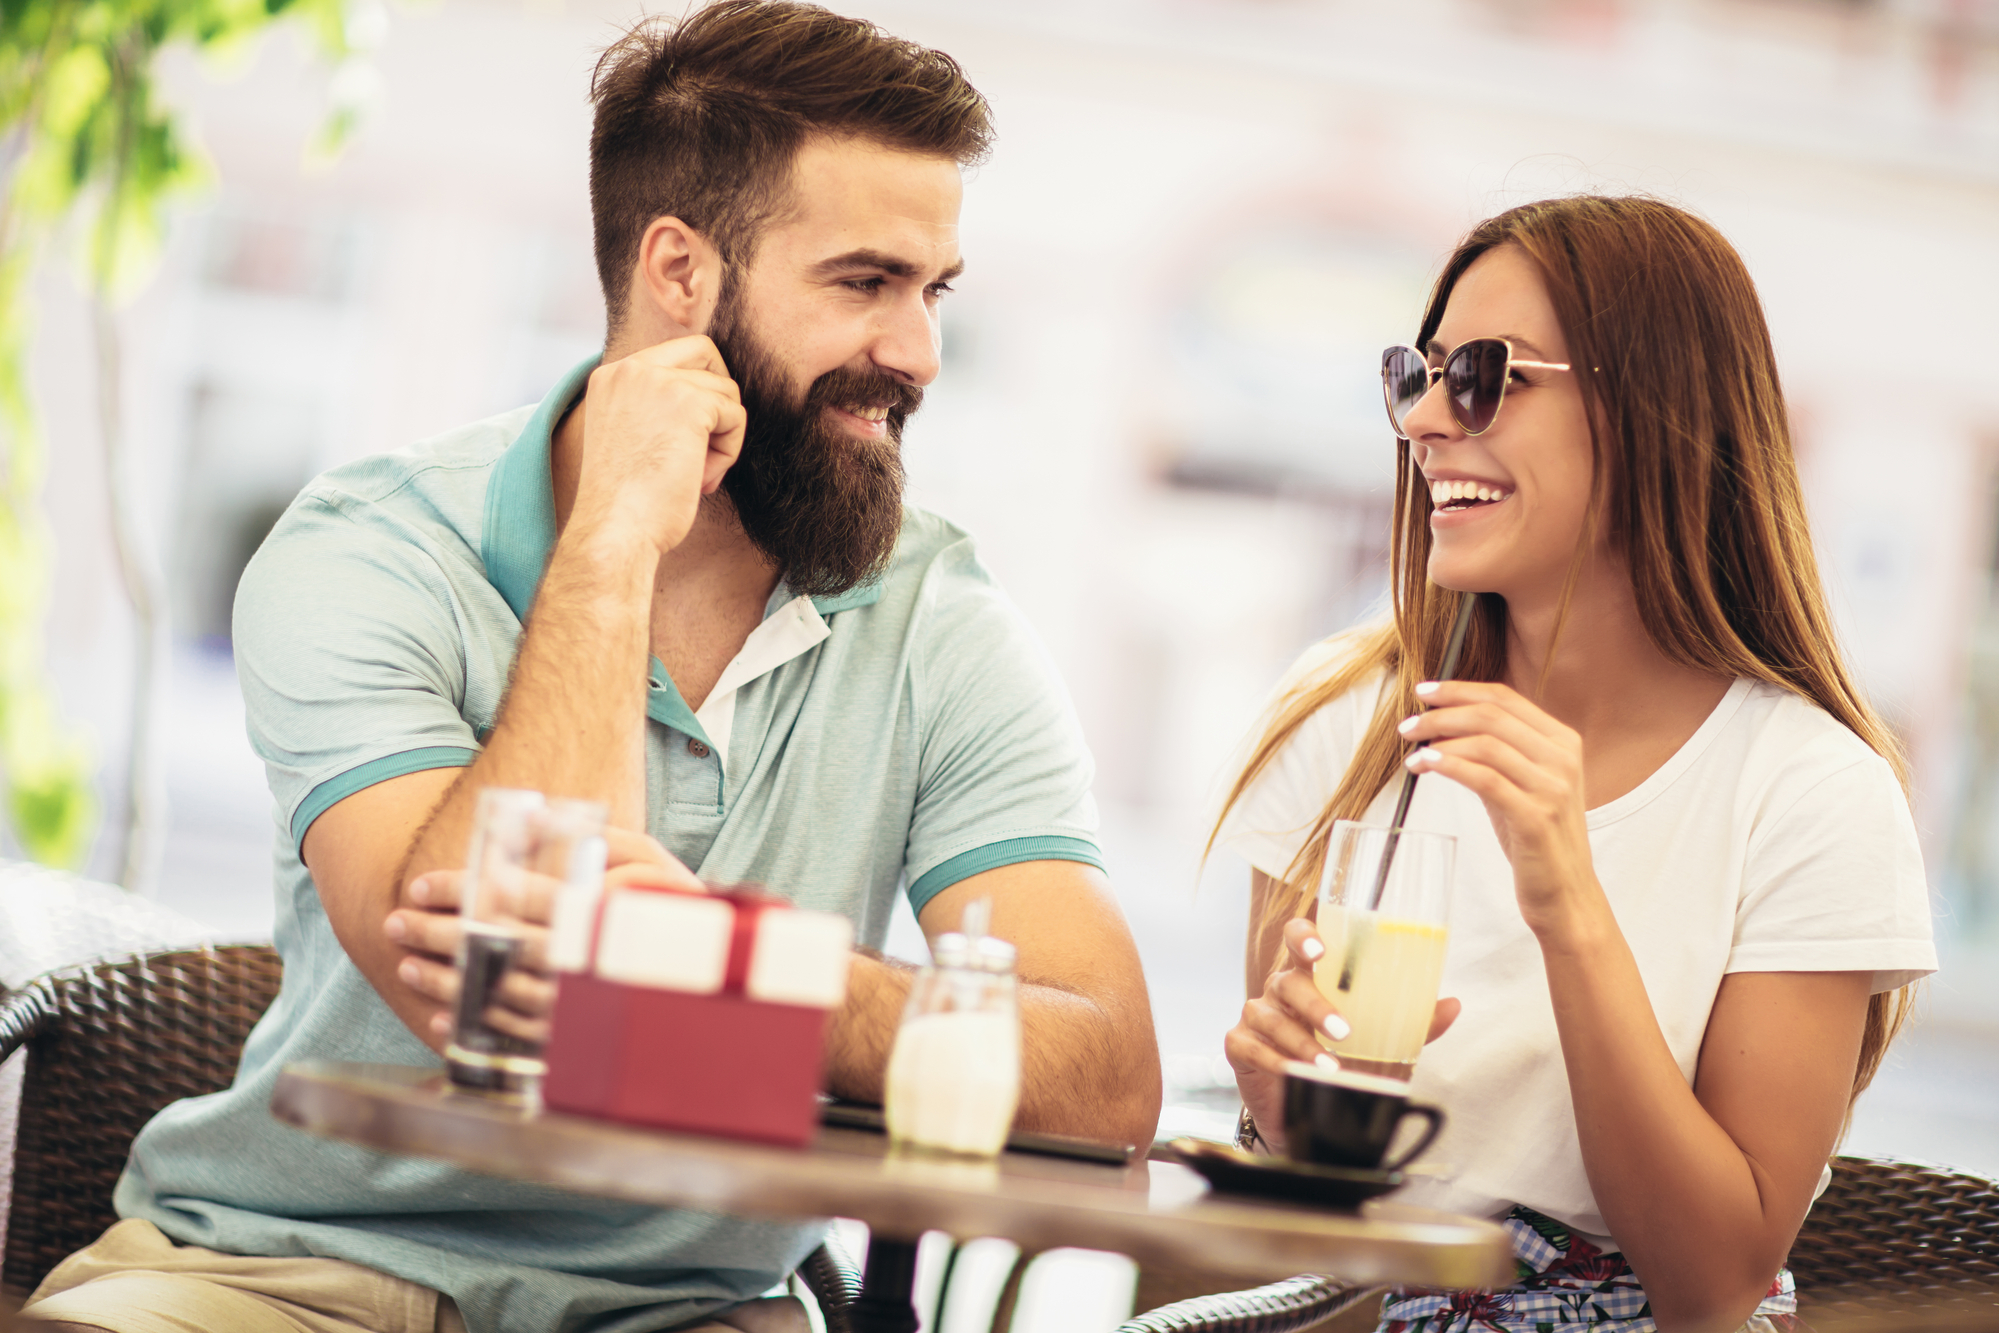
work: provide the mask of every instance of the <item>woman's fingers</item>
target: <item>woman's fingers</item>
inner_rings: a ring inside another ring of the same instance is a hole
[[[1418,773],[1437,766],[1442,757],[1453,757],[1488,768],[1524,793],[1558,801],[1579,794],[1578,776],[1536,763],[1508,744],[1493,737],[1474,735],[1436,743],[1412,752],[1405,761],[1407,767]]]
[[[1552,768],[1564,768],[1580,761],[1580,742],[1571,734],[1567,738],[1545,734],[1511,712],[1489,703],[1432,709],[1404,720],[1397,729],[1408,743],[1432,743],[1446,740],[1482,736],[1497,739],[1536,764]]]
[[[1292,959],[1292,966],[1310,968],[1324,955],[1325,949],[1314,922],[1304,918],[1298,918],[1288,922],[1283,931],[1283,941]]]
[[[1539,803],[1514,782],[1491,767],[1463,757],[1438,746],[1431,746],[1415,753],[1408,762],[1408,768],[1417,773],[1435,773],[1462,785],[1493,807],[1509,821],[1528,819],[1543,812]]]
[[[1352,1031],[1347,1022],[1323,996],[1310,974],[1295,970],[1288,970],[1274,975],[1265,996],[1274,998],[1306,1031],[1322,1033],[1331,1040],[1344,1040]],[[1314,1045],[1297,1047],[1300,1053],[1295,1058],[1310,1060],[1323,1051],[1314,1038]]]
[[[1432,1019],[1424,1044],[1435,1041],[1454,1024],[1462,1010],[1462,1002],[1454,997],[1445,997],[1437,1000]]]
[[[1511,687],[1495,682],[1451,681],[1447,682],[1425,682],[1415,687],[1419,701],[1431,711],[1466,706],[1490,705],[1516,718],[1533,730],[1551,738],[1558,738],[1571,730]]]

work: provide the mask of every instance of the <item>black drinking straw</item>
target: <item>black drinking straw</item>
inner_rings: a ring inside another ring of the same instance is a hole
[[[1380,865],[1367,907],[1370,912],[1378,910],[1413,795],[1418,773],[1407,769],[1390,825]],[[1476,592],[1460,593],[1460,601],[1455,622],[1446,646],[1442,667],[1437,679],[1448,682],[1454,678],[1477,598]],[[1417,748],[1429,744],[1422,741]]]

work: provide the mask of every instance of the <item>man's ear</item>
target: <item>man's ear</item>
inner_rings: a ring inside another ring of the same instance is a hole
[[[632,310],[648,323],[657,325],[659,340],[705,330],[709,326],[720,292],[723,266],[719,251],[700,233],[675,216],[654,218],[642,236],[632,288]]]

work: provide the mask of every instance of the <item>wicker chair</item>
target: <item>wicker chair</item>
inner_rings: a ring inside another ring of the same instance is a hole
[[[1999,1329],[1999,1182],[1941,1167],[1884,1158],[1842,1157],[1835,1159],[1833,1182],[1811,1211],[1788,1261],[1800,1291],[1800,1313],[1816,1326],[1866,1325],[1868,1314],[1906,1320],[1928,1311],[1924,1318],[1953,1327]]]
[[[1117,1333],[1287,1333],[1322,1326],[1365,1303],[1377,1302],[1383,1288],[1351,1285],[1335,1278],[1303,1275],[1248,1290],[1198,1296],[1168,1304],[1135,1317],[1119,1326]]]
[[[1800,1313],[1823,1333],[1846,1329],[1906,1333],[1929,1328],[1999,1333],[1999,1182],[1934,1166],[1879,1158],[1836,1158],[1832,1184],[1812,1209],[1788,1260],[1800,1291]],[[1201,1296],[1165,1305],[1122,1324],[1119,1333],[1285,1333],[1322,1326],[1380,1293],[1309,1274],[1247,1291]]]
[[[110,1200],[134,1135],[157,1111],[172,1101],[219,1090],[233,1081],[243,1041],[279,988],[282,963],[273,949],[258,945],[218,947],[144,955],[50,973],[0,998],[0,1061],[25,1044],[29,1049],[15,1141],[12,1200],[0,1273],[0,1294],[24,1299],[64,1257],[90,1243],[116,1220]],[[801,1265],[797,1274],[823,1311],[830,1333],[848,1333],[846,1313],[858,1297],[862,1279],[844,1255],[822,1246]]]

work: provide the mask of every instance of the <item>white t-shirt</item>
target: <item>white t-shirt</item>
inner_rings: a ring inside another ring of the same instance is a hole
[[[1586,815],[1594,868],[1638,963],[1657,1021],[1690,1086],[1708,1017],[1723,975],[1751,971],[1872,971],[1875,992],[1894,989],[1936,970],[1927,887],[1909,806],[1888,764],[1842,724],[1801,695],[1740,678],[1685,745],[1637,788]],[[1517,909],[1512,874],[1481,801],[1459,784],[1431,775],[1418,784],[1406,826],[1457,837],[1456,873],[1441,994],[1462,999],[1462,1015],[1418,1060],[1411,1093],[1447,1110],[1447,1127],[1424,1159],[1435,1175],[1420,1175],[1397,1199],[1474,1215],[1500,1216],[1518,1202],[1554,1218],[1606,1249],[1615,1249],[1586,1177],[1540,949]],[[1282,877],[1346,768],[1377,703],[1381,677],[1325,705],[1304,722],[1232,809],[1219,839],[1267,874]],[[1280,699],[1304,681],[1324,679],[1350,646],[1342,635],[1310,649],[1279,686]],[[1392,781],[1368,808],[1367,822],[1387,824],[1400,783]]]

